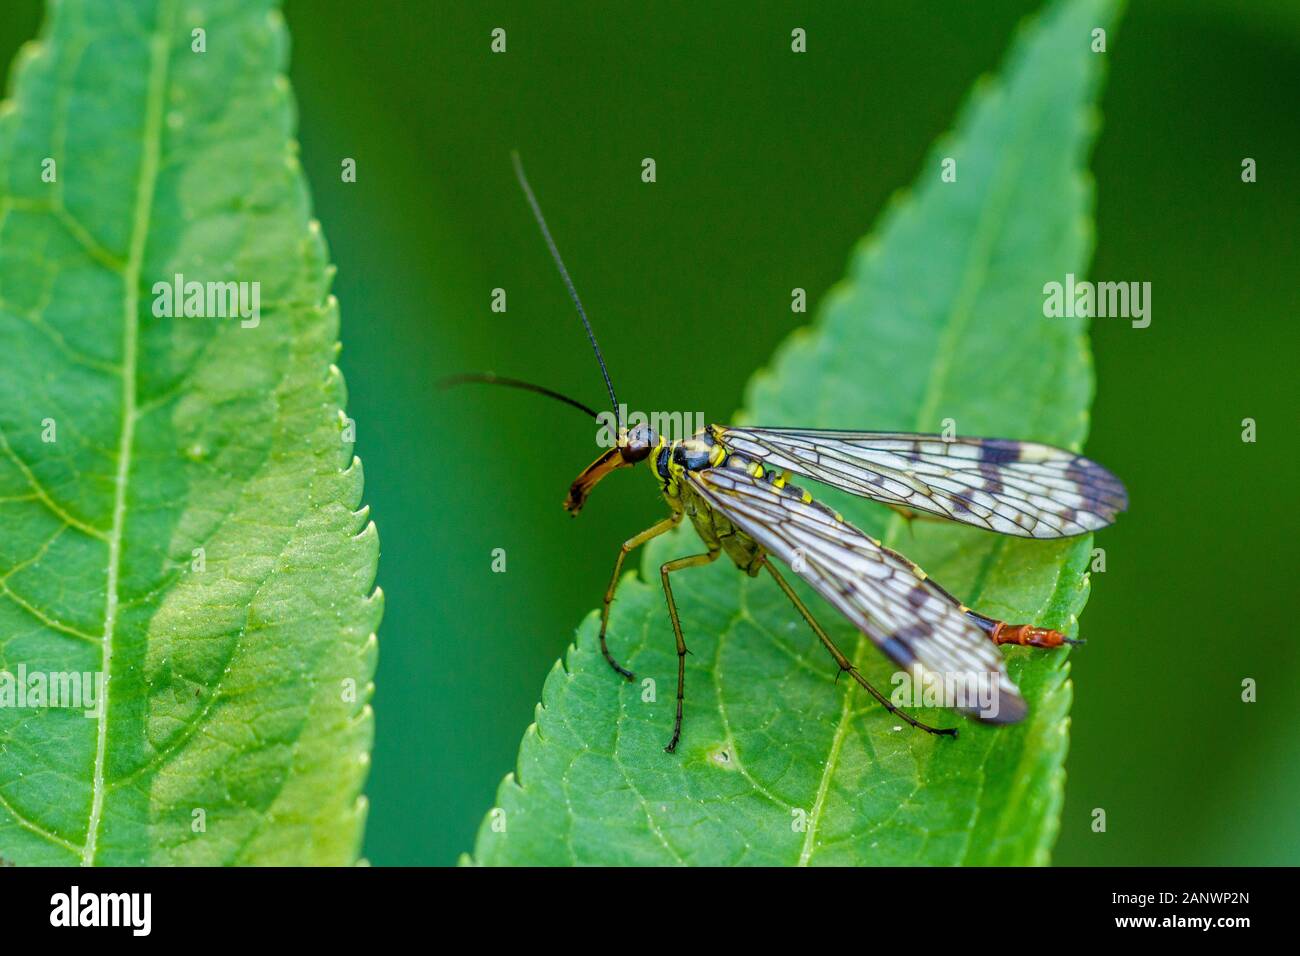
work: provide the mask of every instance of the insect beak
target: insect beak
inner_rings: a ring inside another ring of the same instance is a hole
[[[574,516],[578,514],[595,485],[607,475],[618,468],[631,467],[632,463],[625,460],[620,447],[615,447],[605,453],[581,472],[571,485],[563,508]]]

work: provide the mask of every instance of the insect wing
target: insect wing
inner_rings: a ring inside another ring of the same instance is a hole
[[[1041,444],[1001,439],[944,438],[933,435],[768,428],[715,427],[715,437],[729,449],[762,464],[767,470],[788,471],[897,508],[920,512],[1006,534],[1024,537],[1051,538],[1074,536],[1109,525],[1128,504],[1123,483],[1103,467],[1071,452]]]
[[[1023,717],[1028,709],[1006,672],[1003,657],[985,633],[964,614],[953,599],[922,575],[914,565],[819,505],[803,501],[800,493],[777,488],[742,471],[720,468],[687,473],[691,485],[708,504],[789,566],[865,634],[900,667],[927,674],[949,688],[964,686],[967,701],[980,692],[987,706],[957,708],[989,723],[1014,723]]]

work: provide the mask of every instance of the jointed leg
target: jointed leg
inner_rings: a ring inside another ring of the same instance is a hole
[[[673,735],[664,751],[673,753],[680,738],[683,715],[685,658],[687,651],[669,579],[671,573],[680,569],[708,564],[714,561],[720,555],[720,550],[715,549],[706,553],[669,561],[661,566],[661,578],[675,635],[678,659],[678,672],[676,712]]]
[[[612,668],[630,682],[634,679],[634,674],[617,663],[609,651],[606,640],[606,635],[612,602],[625,558],[633,549],[670,530],[680,522],[681,514],[674,514],[631,538],[622,545],[615,563],[612,576],[604,596],[599,636],[599,642],[602,653]]]
[[[886,709],[900,717],[914,727],[936,735],[957,736],[957,728],[934,728],[916,719],[897,707],[867,681],[855,666],[848,660],[814,618],[809,610],[796,593],[780,574],[770,560],[764,560],[764,564],[776,582],[830,653],[842,671],[849,673],[857,683],[871,694]]]

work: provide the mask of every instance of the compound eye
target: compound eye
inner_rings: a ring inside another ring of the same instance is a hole
[[[651,450],[650,444],[639,435],[634,435],[629,437],[627,444],[622,448],[622,458],[629,463],[637,463],[647,458]]]

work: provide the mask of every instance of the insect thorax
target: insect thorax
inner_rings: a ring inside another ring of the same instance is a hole
[[[760,464],[727,448],[719,436],[725,432],[718,426],[709,426],[686,439],[669,442],[663,440],[651,459],[665,499],[674,512],[687,515],[707,548],[724,550],[737,566],[751,575],[756,575],[761,569],[764,550],[757,542],[709,504],[686,477],[687,473],[721,469],[739,470],[767,481],[784,493],[812,503],[811,495],[785,481],[785,475],[765,472]]]

